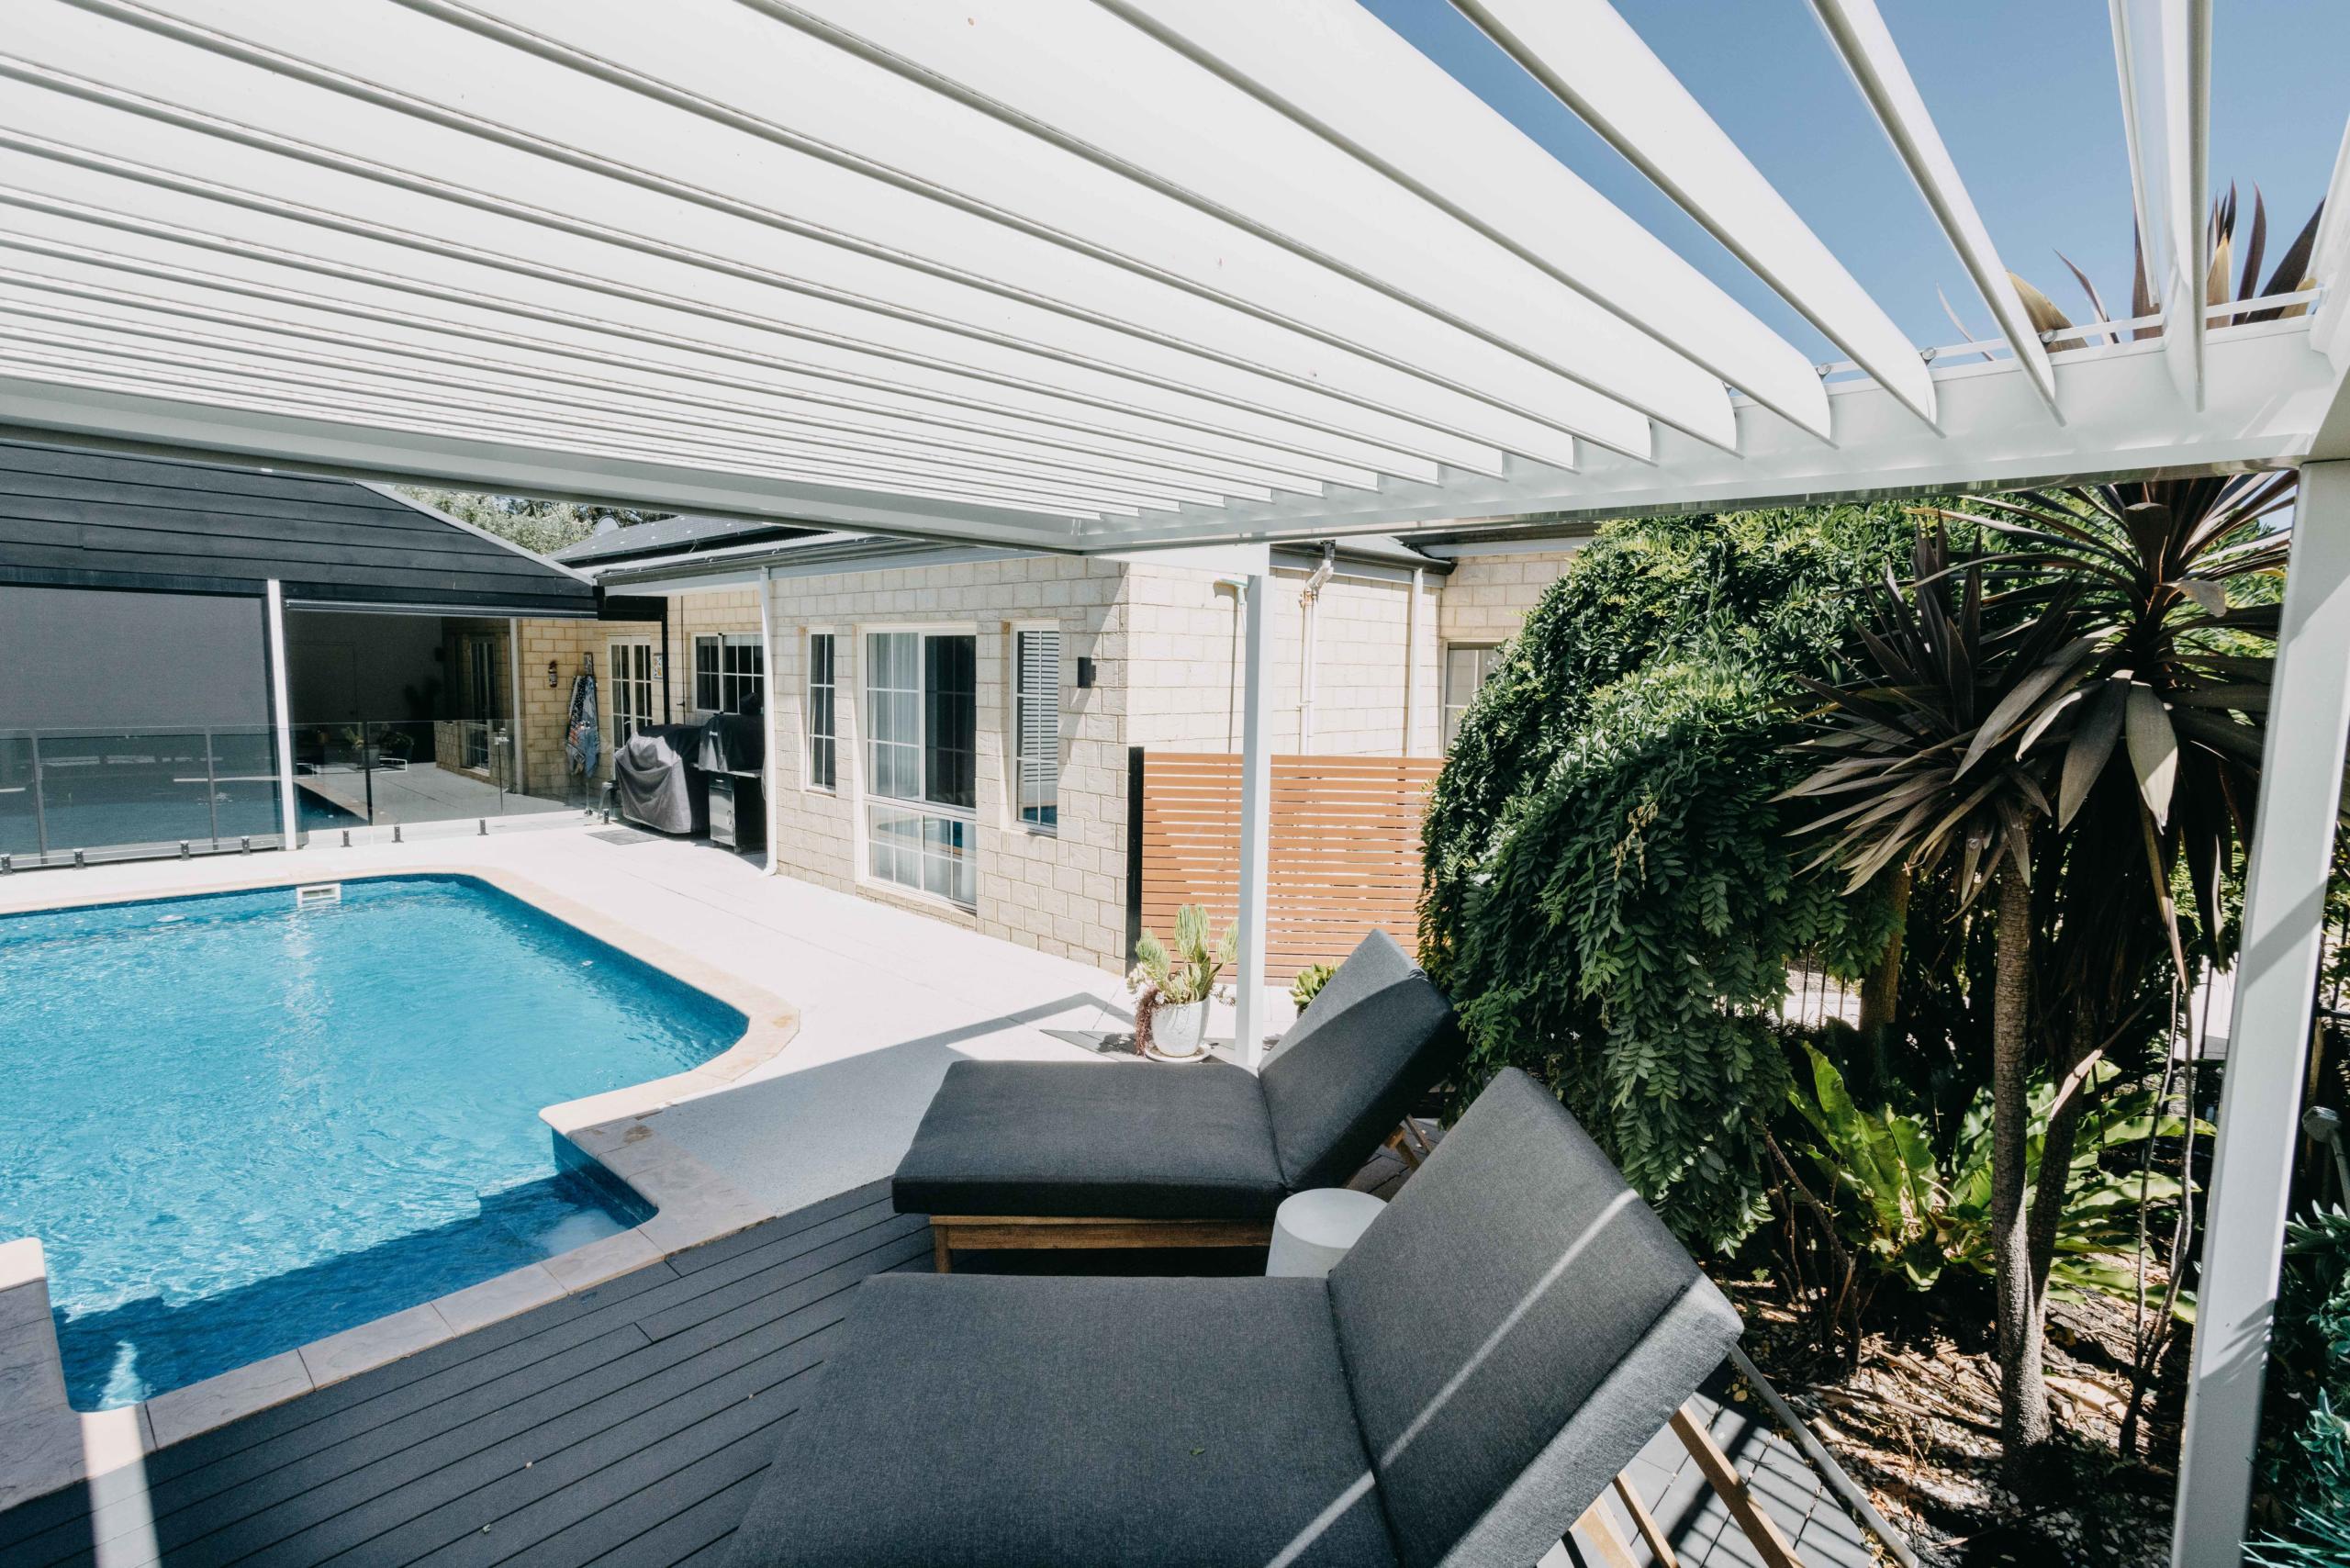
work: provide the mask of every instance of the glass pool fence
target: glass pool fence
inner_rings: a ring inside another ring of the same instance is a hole
[[[185,727],[0,729],[0,871],[136,858],[241,853],[283,846],[275,738],[268,726]],[[512,735],[501,723],[468,720],[297,722],[290,727],[297,829],[303,842],[364,842],[410,827],[459,830],[526,816],[552,816],[581,804],[525,792]],[[550,767],[551,796],[566,793],[560,771]]]

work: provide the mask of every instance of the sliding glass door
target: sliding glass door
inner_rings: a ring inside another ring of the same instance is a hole
[[[866,663],[869,875],[968,906],[976,904],[975,846],[976,772],[976,637],[970,633],[868,633]]]

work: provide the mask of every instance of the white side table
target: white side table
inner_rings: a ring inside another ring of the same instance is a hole
[[[1307,1190],[1285,1199],[1277,1211],[1266,1269],[1266,1275],[1317,1278],[1326,1276],[1386,1206],[1382,1200],[1371,1194],[1346,1188]]]

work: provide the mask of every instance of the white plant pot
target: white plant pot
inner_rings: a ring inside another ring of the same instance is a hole
[[[1161,1003],[1153,1010],[1151,1020],[1151,1047],[1157,1054],[1172,1058],[1187,1058],[1198,1056],[1203,1050],[1210,1004],[1205,999],[1192,1003],[1177,1005]]]

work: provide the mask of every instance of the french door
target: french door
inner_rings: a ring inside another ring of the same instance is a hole
[[[638,729],[655,722],[654,647],[648,640],[617,638],[609,644],[610,672],[609,700],[614,749],[626,742]]]

